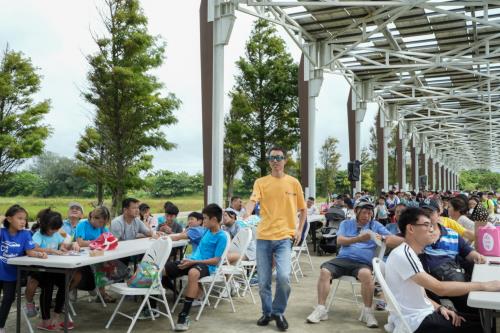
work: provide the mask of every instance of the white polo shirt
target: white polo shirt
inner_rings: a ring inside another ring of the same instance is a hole
[[[425,290],[411,279],[415,275],[424,271],[421,263],[417,255],[407,243],[403,243],[390,253],[386,263],[385,276],[386,281],[390,289],[394,295],[400,306],[402,314],[412,330],[415,331],[426,317],[434,312],[434,307],[425,295]],[[398,332],[401,324],[399,319],[395,316],[390,316],[390,320],[395,326],[395,332]]]

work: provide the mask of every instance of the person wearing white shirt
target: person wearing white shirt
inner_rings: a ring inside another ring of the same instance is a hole
[[[436,303],[426,296],[426,289],[440,296],[457,296],[464,295],[472,291],[500,291],[500,281],[480,282],[468,282],[440,281],[425,272],[417,255],[422,253],[425,247],[433,243],[435,239],[433,224],[425,211],[419,208],[408,208],[401,215],[398,224],[405,241],[391,252],[386,263],[386,267],[391,267],[385,271],[385,278],[390,289],[399,303],[403,317],[413,332],[420,333],[443,333],[478,332],[482,330],[479,322],[467,317],[466,321],[464,316]],[[396,315],[391,312],[386,329],[392,332],[403,332],[403,327],[401,322]]]
[[[307,202],[307,214],[308,216],[313,215],[318,215],[320,214],[318,209],[315,204],[315,198],[313,197],[308,197]]]
[[[243,217],[245,215],[246,211],[244,207],[243,208],[243,203],[241,197],[237,196],[233,196],[232,198],[231,196],[230,206],[226,209],[230,209],[236,213],[239,218]]]

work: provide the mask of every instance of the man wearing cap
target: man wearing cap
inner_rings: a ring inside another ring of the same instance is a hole
[[[325,305],[330,289],[331,280],[344,276],[352,276],[357,278],[361,283],[361,290],[364,306],[359,320],[366,323],[367,327],[374,328],[378,327],[378,323],[373,314],[372,305],[374,290],[374,284],[371,263],[376,254],[377,245],[371,238],[371,233],[376,233],[376,238],[387,244],[390,248],[398,246],[404,239],[393,235],[378,221],[373,220],[374,210],[374,206],[370,202],[360,201],[355,207],[355,218],[349,220],[345,220],[341,223],[337,236],[337,244],[341,246],[337,257],[322,264],[317,286],[318,294],[318,303],[314,310],[307,318],[308,323],[318,323],[322,320],[328,320],[328,314]]]
[[[62,230],[66,235],[64,236],[70,236],[72,240],[73,240],[76,227],[79,222],[83,217],[83,207],[80,203],[76,202],[71,202],[68,206],[68,219],[64,220],[63,223]]]

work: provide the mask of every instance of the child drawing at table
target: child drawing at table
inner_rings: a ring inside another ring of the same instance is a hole
[[[4,326],[12,304],[15,298],[16,282],[16,267],[7,263],[7,260],[13,258],[27,254],[29,257],[47,258],[46,254],[35,250],[35,244],[33,243],[30,231],[25,229],[27,222],[27,211],[19,205],[13,205],[6,211],[3,223],[4,228],[0,228],[0,291],[2,294],[2,299],[0,307],[0,333],[6,333]]]
[[[63,274],[43,272],[30,273],[30,282],[27,287],[32,287],[32,281],[36,281],[41,288],[40,301],[40,306],[42,321],[36,327],[41,330],[56,331],[64,328],[64,322],[60,319],[63,312],[65,297],[65,279]],[[53,211],[49,208],[42,210],[39,214],[40,228],[33,236],[33,242],[38,246],[37,250],[45,253],[49,255],[61,255],[70,250],[79,251],[79,247],[77,243],[65,244],[64,239],[58,231],[62,227],[63,223],[62,217],[60,213]],[[54,311],[54,316],[51,320],[51,312],[52,296],[55,285],[58,288],[56,296]],[[73,277],[70,287],[70,289],[74,288],[79,282],[81,278],[81,274],[77,271]],[[71,320],[68,324],[67,329],[72,329],[74,326]]]
[[[81,220],[76,227],[75,238],[80,247],[88,247],[91,241],[96,240],[99,236],[105,232],[109,232],[109,230],[106,226],[110,224],[111,218],[109,210],[104,206],[99,206],[89,213],[89,218]],[[89,265],[82,268],[82,284],[88,286],[87,289],[92,290],[96,289],[95,288],[94,274]],[[100,287],[99,291],[101,295],[106,303],[112,303],[117,301],[112,296],[106,293],[104,287]],[[98,297],[95,301],[99,301]]]
[[[25,312],[28,317],[35,317],[38,313],[33,299],[37,288],[39,287],[39,282],[35,279],[30,276],[28,276],[26,288],[25,293],[25,298],[26,302],[25,307]],[[41,217],[46,213],[46,209],[39,211],[36,217],[36,222],[32,225],[31,230],[33,237],[40,237],[41,233],[40,232],[41,223],[40,222]],[[79,282],[81,278],[81,274],[75,273],[73,277],[72,283],[73,289]],[[35,250],[49,254],[49,250],[41,249],[40,241],[34,241],[35,246]],[[69,245],[65,245],[65,249],[71,246],[70,242]],[[78,246],[75,242],[74,248],[78,249]]]

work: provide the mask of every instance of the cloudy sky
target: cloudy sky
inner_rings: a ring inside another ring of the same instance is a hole
[[[53,127],[53,133],[46,143],[46,150],[70,157],[74,156],[77,142],[86,125],[90,123],[92,107],[82,100],[81,91],[86,89],[86,74],[89,69],[84,56],[96,50],[90,32],[103,32],[98,10],[102,5],[102,0],[52,0],[48,1],[28,0],[0,0],[0,47],[4,49],[8,43],[10,49],[21,51],[30,58],[43,77],[40,93],[36,95],[37,100],[50,99],[52,108],[45,121]],[[177,144],[177,149],[167,152],[155,151],[154,168],[193,173],[202,171],[201,107],[200,82],[199,35],[199,0],[171,1],[146,0],[140,2],[149,21],[150,33],[161,36],[167,43],[166,60],[156,74],[165,84],[167,90],[176,94],[182,101],[182,106],[176,112],[178,124],[165,129],[168,139]],[[349,86],[343,77],[326,74],[317,106],[317,124],[316,141],[318,148],[327,136],[334,136],[340,140],[339,149],[342,155],[341,166],[345,169],[348,157],[347,118],[345,110]],[[244,46],[251,30],[253,18],[242,13],[237,13],[237,18],[225,56],[225,91],[229,91],[234,83],[234,77],[237,73],[234,63],[244,52]],[[366,116],[362,134],[362,145],[368,144],[368,131],[375,113],[376,105],[370,105]],[[301,53],[279,27],[279,32],[287,42],[289,51],[298,62]],[[225,107],[227,112],[230,101],[226,98]]]

